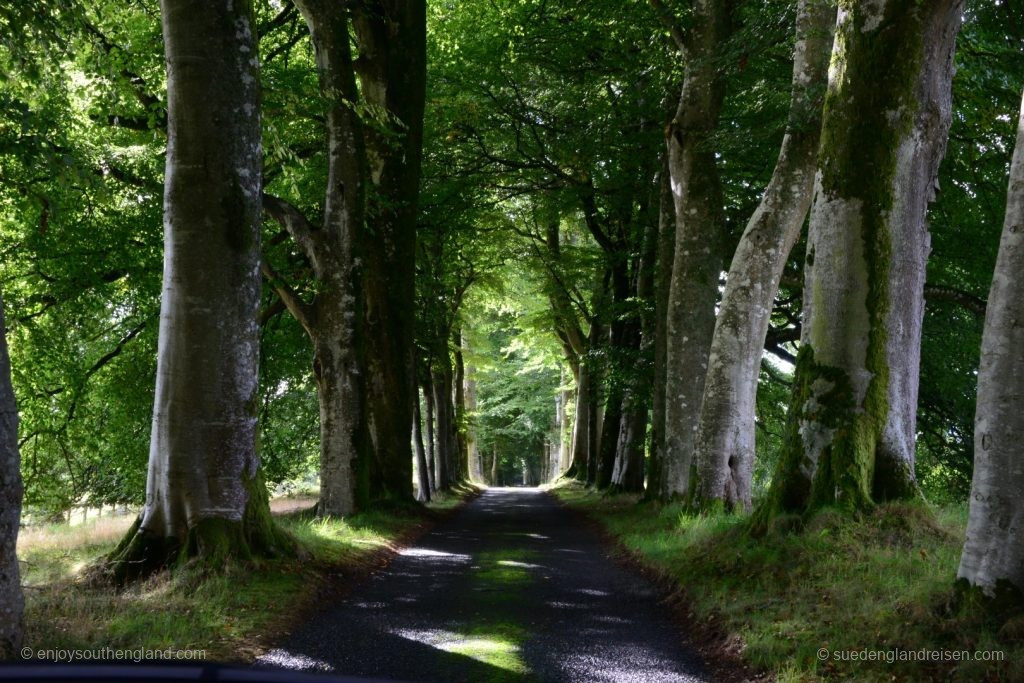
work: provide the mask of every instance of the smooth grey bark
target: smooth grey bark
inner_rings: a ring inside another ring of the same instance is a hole
[[[268,196],[263,199],[266,211],[285,227],[311,265],[319,290],[310,305],[304,302],[263,262],[263,273],[310,337],[314,352],[313,368],[317,385],[320,414],[320,495],[317,513],[322,516],[343,516],[355,512],[357,494],[354,470],[365,438],[360,424],[364,409],[358,352],[360,311],[356,269],[359,235],[363,218],[366,168],[364,143],[360,121],[352,106],[357,94],[350,43],[349,18],[344,4],[318,0],[297,0],[296,4],[306,22],[314,46],[321,91],[327,104],[326,123],[328,158],[328,175],[321,226],[312,225],[299,211],[282,200]]]
[[[432,492],[439,491],[436,434],[436,419],[432,383],[428,380],[423,387],[425,409],[426,440],[427,456],[430,485]]]
[[[701,510],[719,504],[727,508],[750,509],[755,448],[755,409],[760,364],[775,297],[789,253],[798,238],[811,202],[821,127],[821,114],[836,15],[835,4],[822,0],[801,0],[798,5],[790,108],[787,127],[773,175],[742,236],[730,266],[711,345],[694,454],[693,506]]]
[[[888,370],[887,415],[876,452],[873,494],[876,501],[918,495],[915,470],[916,424],[919,387],[921,343],[925,303],[924,297],[927,261],[932,246],[926,210],[937,192],[939,168],[945,155],[952,116],[952,86],[956,41],[963,18],[964,0],[932,0],[922,18],[922,51],[920,72],[912,93],[917,106],[911,135],[902,140],[899,150],[892,206],[887,223],[893,250],[887,285],[888,305],[885,327],[887,335],[885,349]]]
[[[457,466],[455,469],[457,481],[467,481],[470,477],[469,462],[469,447],[468,436],[465,430],[466,401],[465,392],[465,364],[461,346],[462,342],[461,330],[454,333],[454,340],[456,347],[454,355],[455,359],[455,373],[453,379],[453,399],[454,403],[453,422],[453,429],[455,433]]]
[[[415,471],[417,479],[417,500],[421,502],[429,502],[431,497],[430,474],[423,440],[422,419],[420,402],[417,397],[414,407],[413,440],[416,460],[415,465]]]
[[[322,227],[312,226],[299,211],[279,199],[267,198],[268,212],[285,226],[312,265],[319,287],[313,303],[306,305],[266,267],[264,271],[313,342],[321,411],[321,514],[343,515],[379,499],[411,499],[411,428],[416,391],[412,347],[414,227],[419,185],[425,81],[425,2],[298,0],[296,4],[306,21],[315,50],[321,90],[327,104],[328,179]],[[396,124],[392,132],[364,123],[355,110],[362,104],[387,113]],[[359,51],[357,60],[352,55],[353,39]]]
[[[466,432],[466,438],[468,453],[470,480],[475,481],[483,481],[483,464],[476,433],[472,425],[472,421],[477,409],[477,393],[476,370],[474,366],[468,364],[465,369],[464,389],[465,411],[467,417]]]
[[[995,271],[989,295],[982,342],[975,424],[974,467],[967,535],[957,577],[994,598],[1003,587],[1010,587],[1019,599],[1024,593],[1024,472],[1021,462],[1021,445],[1024,440],[1024,283],[1024,104],[1023,100],[1011,168],[1005,218]]]
[[[719,276],[722,266],[723,199],[712,141],[724,97],[725,83],[716,57],[731,31],[732,2],[728,0],[703,0],[694,4],[686,33],[679,41],[684,55],[685,75],[678,107],[667,132],[668,163],[676,218],[675,244],[667,310],[665,397],[665,439],[660,473],[662,498],[688,495],[695,433],[697,428],[709,351],[714,328]]]
[[[667,334],[667,317],[670,284],[674,257],[675,229],[674,200],[672,194],[666,154],[660,180],[660,192],[654,305],[653,362],[652,396],[651,401],[651,447],[647,473],[645,498],[658,498],[662,490],[662,464],[664,457],[665,429]]]
[[[260,222],[262,162],[257,44],[250,4],[228,0],[161,0],[168,87],[168,135],[164,203],[164,269],[154,409],[145,506],[139,519],[106,565],[118,582],[131,579],[191,555],[213,559],[276,553],[277,538],[272,525],[256,447],[256,411],[259,339],[257,317],[260,300]]]
[[[24,605],[17,554],[17,541],[20,523],[23,491],[18,444],[18,411],[11,381],[11,368],[7,340],[2,295],[0,295],[0,661],[17,657],[21,647],[23,632],[23,615]]]
[[[924,276],[929,237],[925,218],[950,124],[953,55],[962,13],[961,0],[916,3],[903,0],[846,4],[840,9],[825,107],[814,202],[811,209],[803,295],[804,317],[789,430],[766,506],[768,513],[833,505],[848,510],[866,509],[879,500],[918,496],[913,468],[914,434]]]

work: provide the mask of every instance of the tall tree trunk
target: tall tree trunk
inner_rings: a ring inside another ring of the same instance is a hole
[[[219,567],[226,559],[276,554],[288,546],[272,523],[255,444],[259,337],[257,315],[260,299],[260,190],[262,167],[257,46],[250,4],[221,0],[165,0],[161,1],[168,84],[168,137],[164,207],[164,276],[155,399],[146,501],[142,514],[104,568],[120,583],[192,556]]]
[[[465,378],[466,374],[463,354],[461,349],[462,339],[461,331],[457,329],[453,337],[456,345],[455,355],[455,372],[453,381],[454,399],[454,416],[453,425],[456,439],[457,475],[458,480],[465,481],[469,479],[469,444],[466,429],[466,409]]]
[[[913,448],[924,273],[929,241],[925,218],[948,133],[954,46],[962,14],[961,0],[920,3],[906,0],[846,4],[840,9],[825,107],[814,202],[811,210],[804,292],[804,322],[786,440],[761,521],[778,511],[803,511],[830,504],[850,511],[870,507],[875,501],[916,495]]]
[[[651,453],[647,476],[646,498],[658,498],[663,490],[662,467],[664,456],[665,434],[666,378],[668,306],[673,261],[676,223],[670,175],[668,170],[667,152],[661,173],[655,294],[655,326],[653,334],[653,373],[651,431]]]
[[[611,485],[620,437],[620,428],[622,424],[624,397],[622,387],[614,386],[609,389],[602,427],[595,482],[596,488],[605,489]]]
[[[422,421],[420,402],[417,396],[414,406],[413,436],[416,461],[417,493],[417,499],[421,502],[429,502],[431,498],[430,473],[427,461],[423,438]]]
[[[449,489],[457,473],[454,469],[457,465],[457,444],[455,439],[454,410],[452,403],[452,371],[450,361],[445,357],[434,361],[431,372],[434,395],[434,409],[436,417],[436,436],[437,447],[435,453],[439,491]]]
[[[423,387],[424,400],[426,412],[425,418],[426,430],[426,440],[428,467],[432,492],[440,489],[437,440],[435,427],[436,423],[433,383],[429,378]],[[428,378],[433,374],[428,371]]]
[[[1024,440],[1024,327],[1021,323],[1024,318],[1024,104],[1022,100],[1015,150],[1011,166],[1006,214],[993,281],[989,296],[982,344],[975,423],[974,466],[967,536],[958,572],[958,579],[994,598],[1000,593],[1013,594],[1019,603],[1024,593],[1024,536],[1020,533],[1024,519],[1024,469],[1021,465],[1021,444]]]
[[[370,205],[366,213],[370,224],[360,245],[366,351],[364,380],[366,393],[365,422],[368,432],[370,456],[359,461],[369,488],[364,497],[382,499],[408,499],[412,497],[410,436],[415,388],[413,368],[415,244],[415,228],[421,169],[426,75],[426,0],[372,0],[357,3],[345,3],[351,11],[360,55],[355,64],[366,104],[393,117],[398,123],[387,130],[372,125],[364,128],[372,189],[368,194]]]
[[[832,4],[815,0],[801,0],[798,6],[791,100],[788,124],[772,179],[742,236],[731,265],[713,336],[695,449],[694,507],[701,509],[716,507],[749,509],[755,449],[755,407],[760,364],[775,297],[789,253],[798,237],[811,202],[821,127],[822,98],[825,90],[836,12]]]
[[[466,422],[466,437],[471,480],[478,482],[483,480],[483,465],[476,433],[473,427],[473,416],[477,409],[477,392],[476,369],[471,365],[466,367],[464,387]]]
[[[558,433],[558,451],[556,463],[553,473],[553,478],[560,476],[569,467],[569,456],[571,445],[571,427],[568,423],[567,416],[567,406],[572,397],[572,392],[568,390],[561,390],[556,397],[556,422]],[[560,385],[564,386],[566,382],[566,371],[562,369]]]
[[[499,454],[498,456],[498,446],[496,442],[493,447],[491,466],[490,484],[493,486],[499,486],[498,475],[499,472],[498,467]]]
[[[631,346],[635,347],[639,359],[636,370],[629,375],[623,402],[622,424],[620,429],[616,455],[616,463],[611,482],[616,491],[642,492],[644,488],[644,455],[653,378],[653,359],[656,329],[656,321],[653,300],[656,296],[656,276],[660,228],[659,221],[650,221],[645,225],[636,280],[636,297],[641,303],[639,327],[631,330]]]
[[[708,0],[696,4],[692,15],[685,61],[686,71],[679,104],[667,134],[668,162],[675,208],[676,226],[674,257],[667,310],[665,438],[661,473],[662,497],[688,496],[695,434],[697,427],[718,296],[718,282],[722,264],[723,199],[712,141],[724,97],[725,83],[716,58],[731,30],[732,0]]]
[[[23,492],[18,444],[18,411],[11,381],[11,367],[8,349],[2,297],[0,297],[0,661],[12,659],[18,656],[21,646],[24,603],[17,554],[17,540],[21,517],[22,496]]]

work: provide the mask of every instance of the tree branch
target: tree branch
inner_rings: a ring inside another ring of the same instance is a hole
[[[287,201],[265,193],[262,196],[263,208],[266,213],[285,228],[316,270],[319,261],[320,247],[319,230],[306,217],[299,209]]]
[[[260,267],[262,274],[280,298],[284,305],[311,337],[313,336],[313,324],[314,314],[312,308],[304,302],[291,286],[278,276],[265,257],[261,257]]]

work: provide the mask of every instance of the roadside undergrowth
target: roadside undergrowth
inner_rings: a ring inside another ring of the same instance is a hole
[[[29,528],[19,538],[19,556],[26,599],[24,647],[38,658],[54,659],[56,650],[95,650],[99,649],[200,651],[190,656],[211,661],[246,662],[262,652],[264,644],[292,624],[295,614],[312,605],[328,577],[369,572],[385,563],[399,546],[423,532],[438,515],[453,510],[477,491],[465,485],[428,506],[369,511],[341,519],[316,520],[311,511],[316,499],[273,505],[277,525],[297,541],[301,556],[225,566],[219,573],[195,572],[187,568],[161,573],[121,590],[92,584],[82,577],[93,561],[113,550],[135,516],[101,518],[74,526],[58,524]]]
[[[561,501],[593,518],[638,562],[659,576],[682,603],[698,639],[707,641],[706,656],[737,656],[748,666],[785,682],[846,678],[857,680],[1021,680],[1020,664],[1024,659],[1024,614],[993,621],[973,604],[955,605],[953,585],[966,527],[966,507],[932,509],[922,504],[888,503],[853,521],[828,508],[804,523],[783,520],[758,539],[747,533],[747,517],[734,515],[696,516],[685,513],[682,506],[639,503],[636,496],[608,496],[587,490],[573,482],[562,482],[551,490]],[[941,661],[919,661],[924,657]]]

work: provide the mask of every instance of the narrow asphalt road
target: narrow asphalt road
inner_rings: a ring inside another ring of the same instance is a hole
[[[710,680],[697,655],[684,647],[675,624],[650,583],[609,558],[599,537],[549,496],[535,489],[490,489],[352,591],[347,598],[315,614],[261,661],[268,666],[401,681],[633,681],[647,683]]]

